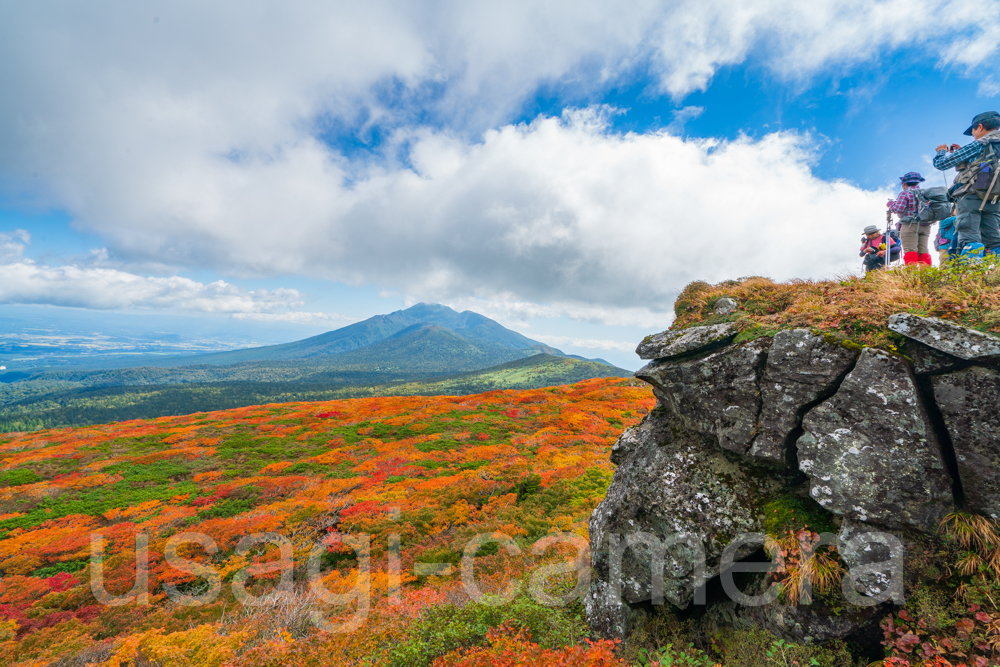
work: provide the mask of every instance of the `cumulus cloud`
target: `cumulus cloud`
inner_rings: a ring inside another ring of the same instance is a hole
[[[112,259],[212,269],[234,276],[306,275],[379,286],[429,300],[477,299],[501,309],[557,313],[609,322],[662,320],[676,291],[692,278],[716,280],[736,275],[819,276],[842,270],[871,211],[881,209],[885,195],[818,179],[809,171],[815,145],[808,135],[784,133],[730,142],[685,141],[666,132],[620,136],[609,132],[598,108],[514,126],[506,122],[542,86],[567,87],[593,95],[651,70],[661,90],[677,99],[708,84],[719,68],[755,58],[778,77],[799,80],[838,66],[874,60],[886,49],[919,47],[945,67],[975,68],[995,58],[999,21],[995,2],[971,4],[957,0],[760,0],[750,3],[733,0],[618,3],[580,0],[540,3],[378,2],[281,6],[257,1],[206,3],[181,0],[155,9],[143,3],[7,3],[0,11],[0,61],[19,64],[0,71],[0,184],[70,213],[78,224],[103,236]],[[276,291],[267,296],[177,278],[148,278],[110,268],[42,267],[21,260],[0,240],[7,300],[46,294],[77,304],[169,304],[185,293],[195,308],[259,314],[301,297]],[[324,133],[344,126],[389,128],[383,162],[354,164],[322,140]]]
[[[764,274],[777,278],[826,276],[852,268],[859,230],[871,221],[889,193],[865,191],[845,182],[826,182],[809,170],[816,148],[808,135],[781,133],[733,141],[685,140],[667,133],[617,135],[609,131],[598,108],[487,132],[480,142],[468,142],[445,133],[424,131],[412,139],[412,169],[388,170],[346,187],[323,145],[305,144],[275,160],[217,164],[209,160],[163,182],[135,182],[128,196],[101,210],[101,218],[144,219],[143,228],[111,233],[113,243],[133,257],[182,263],[195,262],[238,273],[250,267],[263,273],[312,275],[342,281],[396,286],[417,299],[444,301],[470,297],[516,309],[530,302],[536,311],[611,322],[627,316],[662,320],[678,290],[691,279],[720,280],[739,275]],[[185,199],[172,196],[178,189],[190,194]],[[223,212],[213,203],[230,202]]]
[[[22,256],[31,236],[21,229],[13,234],[0,234],[0,304],[45,304],[107,310],[143,308],[164,309],[180,309],[210,313],[228,313],[239,317],[299,321],[318,321],[322,313],[277,312],[301,307],[304,303],[303,295],[293,289],[260,290],[248,291],[221,280],[206,284],[179,276],[161,277],[139,275],[115,269],[69,265],[59,266],[40,265]],[[325,318],[340,318],[336,314]]]

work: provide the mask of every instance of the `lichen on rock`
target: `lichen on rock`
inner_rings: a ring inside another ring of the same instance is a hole
[[[1000,519],[1000,371],[991,368],[971,367],[957,372],[932,377],[935,399],[949,433],[957,462],[957,468],[963,489],[966,509]]]
[[[763,338],[741,345],[730,346],[702,357],[679,361],[659,360],[651,362],[635,373],[636,377],[650,383],[659,401],[680,419],[684,426],[714,439],[720,448],[739,454],[746,454],[756,434],[756,426],[761,404],[759,383],[771,339]]]
[[[732,340],[738,333],[737,327],[731,323],[722,323],[673,331],[669,330],[646,337],[637,347],[636,354],[642,359],[646,360],[676,357],[726,343]]]
[[[761,385],[761,411],[759,419],[759,434],[754,441],[749,453],[752,457],[783,466],[789,463],[788,440],[799,426],[805,409],[820,399],[830,395],[854,364],[858,353],[838,344],[831,344],[822,336],[805,329],[784,330],[775,335],[769,351]]]
[[[719,559],[728,542],[740,533],[761,531],[760,506],[781,487],[778,479],[747,474],[706,436],[684,426],[672,412],[660,406],[647,415],[641,424],[625,431],[614,448],[618,466],[605,498],[595,510],[590,520],[591,552],[597,579],[586,603],[592,627],[601,636],[621,638],[629,616],[621,601],[634,605],[654,598],[654,565],[658,548],[663,553],[663,598],[679,609],[689,606],[697,588],[718,573]],[[615,567],[616,547],[620,555],[620,569]],[[621,596],[611,593],[617,588]]]
[[[915,380],[903,359],[868,347],[862,353],[855,367],[841,385],[835,396],[811,410],[803,419],[804,432],[797,442],[799,468],[811,478],[811,496],[824,507],[839,515],[888,527],[911,526],[931,531],[952,506],[951,486],[933,428],[922,405]]]
[[[1000,338],[937,318],[920,316],[907,313],[899,313],[889,317],[888,328],[894,331],[937,350],[964,360],[982,360],[1000,358]]]

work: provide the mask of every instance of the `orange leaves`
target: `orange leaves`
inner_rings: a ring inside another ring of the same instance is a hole
[[[148,518],[152,516],[159,511],[162,502],[154,499],[149,501],[143,502],[131,507],[123,508],[116,508],[104,513],[104,517],[110,522],[114,522],[124,520],[138,520]]]
[[[59,486],[78,489],[98,487],[113,484],[121,480],[122,476],[102,473],[79,477],[73,476],[59,481]]]
[[[266,466],[260,470],[260,474],[276,474],[280,473],[287,468],[294,464],[291,462],[277,462]]]
[[[234,656],[236,652],[249,638],[249,632],[234,632],[228,635],[220,634],[221,627],[217,624],[207,624],[188,630],[166,634],[162,629],[156,628],[143,633],[129,636],[116,649],[107,663],[108,667],[128,667],[141,654],[154,660],[159,664],[175,667],[218,667]]]
[[[607,667],[623,665],[623,661],[615,657],[613,652],[617,642],[605,640],[594,642],[587,640],[585,644],[555,649],[544,649],[531,641],[530,632],[508,625],[504,625],[487,631],[487,646],[455,651],[435,660],[432,667],[530,667],[543,664],[549,667]]]

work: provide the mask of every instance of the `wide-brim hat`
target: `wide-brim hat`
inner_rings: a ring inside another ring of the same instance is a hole
[[[880,231],[878,227],[874,225],[870,225],[865,227],[864,232],[865,235],[869,235],[875,233],[879,233]]]
[[[901,182],[906,184],[922,182],[925,180],[919,173],[915,172],[909,172],[900,177]]]
[[[963,134],[967,136],[972,136],[972,129],[987,120],[994,119],[1000,120],[1000,113],[993,111],[989,111],[978,114],[974,117],[970,126]]]

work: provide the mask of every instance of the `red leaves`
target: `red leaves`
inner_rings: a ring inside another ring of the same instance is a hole
[[[925,619],[918,619],[910,612],[901,609],[894,619],[891,614],[881,622],[885,637],[883,645],[892,649],[895,662],[886,661],[886,665],[907,665],[912,664],[902,659],[902,655],[916,654],[922,661],[913,665],[921,667],[979,667],[997,663],[989,661],[994,655],[994,647],[989,639],[997,634],[998,621],[988,613],[981,611],[979,605],[971,605],[967,610],[976,616],[958,619],[954,625],[954,634],[949,636],[944,629],[931,630]]]
[[[905,653],[911,653],[916,645],[920,643],[919,637],[911,633],[908,632],[896,639],[895,644],[896,648],[897,648]]]
[[[54,592],[60,592],[65,591],[79,584],[81,582],[70,574],[63,572],[55,575],[44,580]]]
[[[368,514],[373,515],[384,511],[386,506],[375,501],[367,500],[369,501],[363,501],[341,510],[340,515],[342,519],[351,517],[362,514]]]

